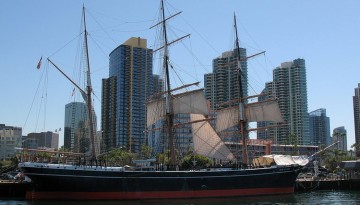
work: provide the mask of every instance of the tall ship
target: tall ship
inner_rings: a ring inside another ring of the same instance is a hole
[[[171,88],[170,80],[168,47],[172,42],[168,42],[166,30],[166,21],[173,17],[165,17],[164,2],[161,0],[162,20],[157,26],[161,26],[164,44],[161,48],[163,52],[163,67],[165,75],[165,91],[153,96],[147,104],[147,123],[149,127],[160,121],[167,139],[169,151],[169,162],[164,170],[163,166],[151,169],[131,169],[126,166],[119,167],[107,166],[97,160],[97,153],[94,145],[95,133],[94,122],[92,122],[94,110],[92,106],[92,89],[90,77],[90,67],[87,42],[87,32],[85,22],[85,11],[83,7],[84,33],[87,62],[87,86],[84,90],[77,86],[81,93],[87,105],[90,123],[91,155],[85,164],[81,154],[75,154],[78,159],[78,163],[66,164],[60,160],[56,163],[28,162],[20,162],[19,167],[24,174],[32,180],[31,189],[27,191],[26,199],[73,199],[80,200],[103,199],[121,199],[126,200],[149,199],[194,198],[217,197],[229,197],[282,194],[289,194],[294,192],[294,184],[301,167],[297,164],[278,165],[259,168],[247,167],[246,142],[246,123],[255,119],[266,121],[278,121],[282,120],[276,101],[270,101],[252,104],[247,104],[242,94],[233,107],[230,101],[224,110],[219,111],[217,115],[216,130],[211,126],[208,106],[203,89],[180,92],[185,88],[189,88],[199,83],[188,84],[177,88]],[[176,151],[174,140],[174,128],[181,125],[173,123],[176,114],[188,114],[190,121],[183,124],[191,125],[193,136],[193,149],[195,153],[213,159],[229,162],[233,166],[225,167],[209,167],[201,169],[195,169],[183,170],[179,169],[175,155]],[[237,162],[237,158],[228,148],[218,135],[216,131],[226,129],[231,126],[237,126],[242,138],[243,156],[243,162]],[[238,84],[240,92],[242,78],[240,62],[246,60],[238,58]],[[71,154],[64,152],[54,152],[60,156]],[[54,65],[61,73],[65,74],[49,59],[50,63]],[[236,51],[239,51],[239,44],[237,43]]]

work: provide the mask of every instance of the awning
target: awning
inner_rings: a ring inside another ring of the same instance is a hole
[[[354,170],[360,170],[360,161],[356,160],[352,160],[354,161],[344,161],[340,163],[340,167],[343,169]]]

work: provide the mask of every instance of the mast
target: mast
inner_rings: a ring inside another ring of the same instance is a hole
[[[245,129],[246,123],[244,115],[244,101],[245,101],[242,90],[242,78],[241,61],[242,61],[240,57],[239,43],[237,30],[236,17],[235,12],[234,14],[234,22],[235,36],[235,40],[237,56],[237,63],[238,61],[237,68],[237,77],[238,81],[239,97],[240,101],[239,106],[239,119],[240,119],[239,123],[240,131],[242,139],[242,160],[243,164],[247,165],[248,161],[247,146],[245,136]]]
[[[197,85],[198,83],[187,84],[175,89],[171,89],[170,79],[169,64],[169,58],[168,47],[172,44],[181,40],[191,35],[190,34],[174,40],[170,42],[168,40],[166,24],[167,20],[168,20],[181,13],[179,12],[166,18],[165,15],[164,0],[161,0],[161,21],[158,23],[150,27],[151,28],[161,25],[162,32],[163,38],[163,46],[153,51],[154,52],[164,48],[163,63],[163,68],[165,72],[165,91],[154,95],[154,96],[161,97],[148,103],[147,116],[147,123],[153,123],[157,120],[165,118],[163,114],[160,115],[161,112],[165,114],[166,127],[166,131],[168,135],[168,141],[169,157],[170,161],[169,166],[170,169],[174,169],[176,165],[175,149],[174,144],[174,135],[173,131],[174,125],[173,119],[175,114],[177,114],[180,112],[174,106],[176,100],[172,94],[172,92],[181,89],[194,85]],[[161,111],[156,115],[154,111],[159,109],[159,105]],[[188,109],[186,111],[192,111],[194,110]]]
[[[90,64],[89,57],[88,44],[87,35],[88,35],[86,27],[85,8],[84,4],[83,6],[83,10],[84,32],[84,43],[86,59],[86,69],[87,76],[86,74],[87,80],[86,78],[87,84],[86,89],[84,90],[78,85],[67,75],[54,63],[48,58],[47,59],[55,68],[73,84],[80,92],[87,106],[88,115],[89,119],[89,131],[92,148],[91,155],[93,160],[96,160],[97,156],[95,146],[95,135],[96,129],[95,131],[94,116],[94,112],[92,104],[92,89],[90,71]]]
[[[171,96],[170,78],[169,74],[168,57],[168,43],[166,27],[166,21],[165,17],[164,4],[163,0],[161,1],[162,17],[163,36],[164,38],[164,49],[163,66],[165,70],[166,80],[166,116],[167,130],[169,139],[168,140],[170,152],[170,165],[172,168],[175,167],[175,150],[174,146],[173,125],[173,115],[172,106],[173,108]]]
[[[88,112],[89,117],[89,121],[90,127],[89,125],[90,136],[92,147],[92,159],[96,159],[95,140],[94,120],[93,118],[92,99],[91,95],[92,91],[91,79],[90,74],[90,63],[89,59],[88,42],[87,35],[88,35],[86,27],[86,26],[85,8],[83,4],[83,11],[84,31],[84,39],[86,56],[87,78],[86,97],[87,97],[86,101]]]

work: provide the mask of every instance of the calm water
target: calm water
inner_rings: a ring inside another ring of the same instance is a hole
[[[360,191],[316,191],[312,192],[297,193],[292,195],[283,195],[268,197],[269,196],[257,197],[227,198],[222,199],[218,198],[202,199],[193,199],[161,200],[153,200],[131,201],[29,201],[8,199],[8,200],[0,199],[0,205],[74,205],[143,205],[216,205],[226,205],[249,204],[265,205],[272,204],[282,205],[285,204],[325,204],[340,205],[344,204],[348,205],[353,204],[360,204]]]

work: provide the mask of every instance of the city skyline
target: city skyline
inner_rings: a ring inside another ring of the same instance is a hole
[[[360,14],[355,10],[360,7],[360,2],[354,1],[339,2],[335,1],[298,2],[276,1],[272,2],[262,1],[243,2],[229,1],[225,3],[219,0],[210,2],[199,1],[195,2],[180,2],[170,1],[169,9],[184,12],[170,22],[174,31],[186,33],[191,33],[191,37],[171,47],[170,57],[176,67],[186,67],[181,74],[193,73],[186,81],[200,80],[203,85],[203,74],[211,72],[212,60],[233,48],[233,13],[237,15],[240,45],[248,50],[249,55],[265,50],[266,56],[250,60],[248,69],[250,85],[249,94],[260,93],[266,83],[272,80],[272,70],[284,62],[299,58],[306,59],[309,112],[324,107],[330,119],[330,130],[344,125],[347,131],[349,148],[355,141],[352,95],[360,80],[358,77],[360,64],[359,55]],[[15,1],[1,1],[0,6],[0,25],[3,31],[3,36],[0,40],[2,47],[0,51],[2,58],[0,62],[1,76],[7,76],[0,81],[3,93],[0,103],[0,123],[23,128],[23,135],[33,132],[54,130],[64,126],[64,105],[75,100],[72,96],[73,86],[51,67],[48,70],[49,82],[46,90],[39,88],[40,98],[46,96],[46,115],[36,119],[40,109],[38,105],[45,102],[36,101],[34,97],[41,77],[47,65],[45,58],[49,57],[57,63],[69,74],[74,74],[73,67],[75,55],[61,48],[77,36],[80,26],[82,1],[70,1],[66,2],[44,1],[27,2]],[[109,52],[130,37],[147,38],[156,49],[155,31],[147,29],[157,23],[156,16],[160,2],[139,0],[134,2],[105,1],[105,3],[85,1],[85,5],[89,11],[89,27],[90,39],[107,48],[97,53],[91,51],[90,58],[92,68],[94,92],[97,96],[101,96],[101,80],[108,76]],[[93,18],[109,19],[103,28],[106,32],[100,34],[97,22]],[[101,99],[95,99],[96,113],[100,114]],[[41,55],[43,59],[41,68],[37,71],[36,66]],[[195,59],[188,54],[188,50],[197,55]],[[95,42],[90,49],[98,47]],[[160,70],[154,67],[155,75]],[[75,98],[80,99],[80,95],[76,93]]]

